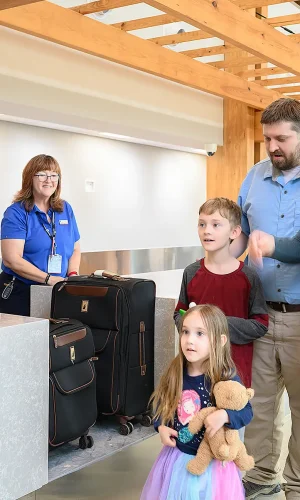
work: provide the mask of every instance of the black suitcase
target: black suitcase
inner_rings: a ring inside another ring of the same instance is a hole
[[[79,447],[83,449],[93,446],[93,439],[88,434],[89,428],[95,423],[97,416],[96,391],[96,380],[94,364],[94,344],[91,329],[76,320],[50,319],[49,349],[49,449],[79,438]]]
[[[94,339],[96,355],[99,359],[95,363],[97,378],[97,402],[99,414],[116,415],[120,417],[120,432],[126,435],[133,431],[133,426],[130,420],[136,416],[142,416],[142,425],[151,425],[151,419],[147,412],[149,399],[154,389],[154,322],[155,300],[155,282],[148,280],[124,278],[106,272],[107,278],[95,275],[74,277],[63,283],[56,284],[53,289],[52,300],[51,316],[55,318],[65,316],[77,319],[88,325],[92,330]]]

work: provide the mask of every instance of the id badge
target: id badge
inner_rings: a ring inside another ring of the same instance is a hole
[[[62,264],[62,256],[58,254],[54,254],[56,255],[49,255],[48,262],[48,273],[51,274],[61,274]]]

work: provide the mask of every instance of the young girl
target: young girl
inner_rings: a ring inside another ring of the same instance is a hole
[[[188,424],[194,414],[202,408],[213,405],[212,390],[218,381],[232,379],[240,381],[236,374],[234,365],[230,353],[229,333],[226,317],[218,307],[210,305],[199,305],[188,310],[183,317],[180,338],[179,353],[169,366],[152,397],[153,405],[156,409],[154,426],[159,432],[163,447],[148,477],[141,496],[141,500],[241,500],[245,498],[239,470],[232,461],[225,464],[214,459],[205,472],[198,477],[187,472],[186,465],[196,454],[205,430],[211,437],[224,425],[232,429],[240,429],[249,423],[253,417],[250,403],[241,411],[218,410],[205,419],[205,427],[186,445],[177,440],[179,431]]]

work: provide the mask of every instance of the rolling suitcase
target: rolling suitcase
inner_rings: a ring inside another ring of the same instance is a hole
[[[93,439],[88,434],[89,429],[95,423],[97,416],[96,391],[96,380],[94,364],[94,345],[91,329],[77,320],[50,319],[49,348],[49,449],[79,438],[79,446],[83,449],[93,446]]]
[[[111,273],[103,272],[103,276],[96,275],[73,277],[66,282],[56,284],[53,289],[52,298],[51,316],[55,318],[64,316],[76,319],[88,325],[92,329],[96,355],[99,359],[95,363],[97,378],[97,396],[98,414],[115,415],[119,417],[121,434],[129,434],[134,429],[131,420],[135,417],[140,416],[142,425],[151,425],[151,418],[148,413],[148,402],[154,388],[154,321],[155,299],[155,283],[149,280],[122,278]]]

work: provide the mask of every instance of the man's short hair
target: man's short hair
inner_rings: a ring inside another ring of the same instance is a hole
[[[261,124],[272,124],[280,122],[292,122],[292,129],[298,133],[300,133],[300,103],[298,100],[290,98],[281,98],[268,105],[262,113]]]
[[[211,199],[207,200],[199,209],[199,217],[201,213],[208,215],[211,215],[218,211],[222,217],[226,218],[229,221],[232,228],[236,227],[241,225],[241,220],[242,212],[240,207],[233,201],[227,198],[221,197]]]

